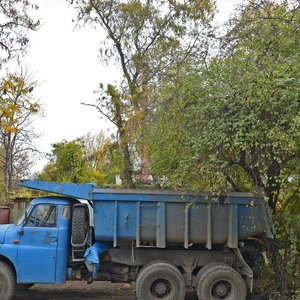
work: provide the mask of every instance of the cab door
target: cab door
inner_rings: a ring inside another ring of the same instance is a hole
[[[57,248],[59,231],[57,227],[57,213],[58,209],[56,205],[52,204],[38,204],[33,207],[29,216],[28,217],[22,232],[18,249],[18,282],[35,283],[55,283],[55,275],[57,256]]]

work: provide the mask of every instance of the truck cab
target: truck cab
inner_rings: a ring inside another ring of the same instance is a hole
[[[7,262],[9,266],[13,269],[14,276],[17,284],[44,283],[62,283],[66,281],[66,270],[70,240],[71,209],[74,200],[58,197],[47,197],[45,198],[38,198],[33,200],[23,216],[16,224],[0,226],[0,257],[3,262]]]

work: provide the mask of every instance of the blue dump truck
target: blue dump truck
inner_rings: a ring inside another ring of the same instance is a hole
[[[16,224],[0,225],[0,300],[11,299],[16,290],[29,288],[36,283],[64,283],[71,280],[84,280],[91,284],[94,280],[117,282],[136,282],[136,293],[139,300],[171,299],[184,300],[187,287],[195,288],[198,298],[202,300],[218,299],[245,300],[248,291],[252,291],[253,273],[257,258],[254,252],[243,255],[243,248],[249,249],[249,245],[259,245],[272,236],[271,220],[262,198],[247,193],[230,193],[217,195],[199,195],[183,192],[146,190],[100,189],[91,184],[82,185],[36,181],[20,181],[21,186],[58,195],[38,198],[32,200],[23,217]]]

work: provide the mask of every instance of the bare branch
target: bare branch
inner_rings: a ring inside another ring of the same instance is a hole
[[[85,103],[81,102],[81,104],[87,106],[96,108],[97,110],[111,122],[115,125],[117,126],[117,123],[106,113],[97,105],[93,104]]]

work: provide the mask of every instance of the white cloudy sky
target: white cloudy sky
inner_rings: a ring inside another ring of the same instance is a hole
[[[41,100],[45,113],[45,117],[34,122],[35,129],[42,134],[37,143],[38,148],[44,152],[50,152],[51,144],[65,139],[70,140],[85,134],[90,131],[97,132],[102,129],[106,131],[112,126],[100,118],[96,110],[79,104],[83,102],[92,102],[95,98],[93,91],[97,89],[99,83],[111,83],[118,79],[120,73],[100,63],[98,52],[101,40],[105,37],[96,30],[89,28],[75,29],[71,19],[76,19],[76,13],[65,0],[38,0],[37,2],[40,8],[37,14],[42,20],[42,27],[36,32],[30,33],[30,48],[23,60],[28,70],[39,83],[38,87],[35,91],[35,95]],[[238,0],[218,0],[220,12],[219,17],[220,21],[225,19],[233,9]],[[40,170],[45,162],[42,160],[35,165],[35,170]]]

